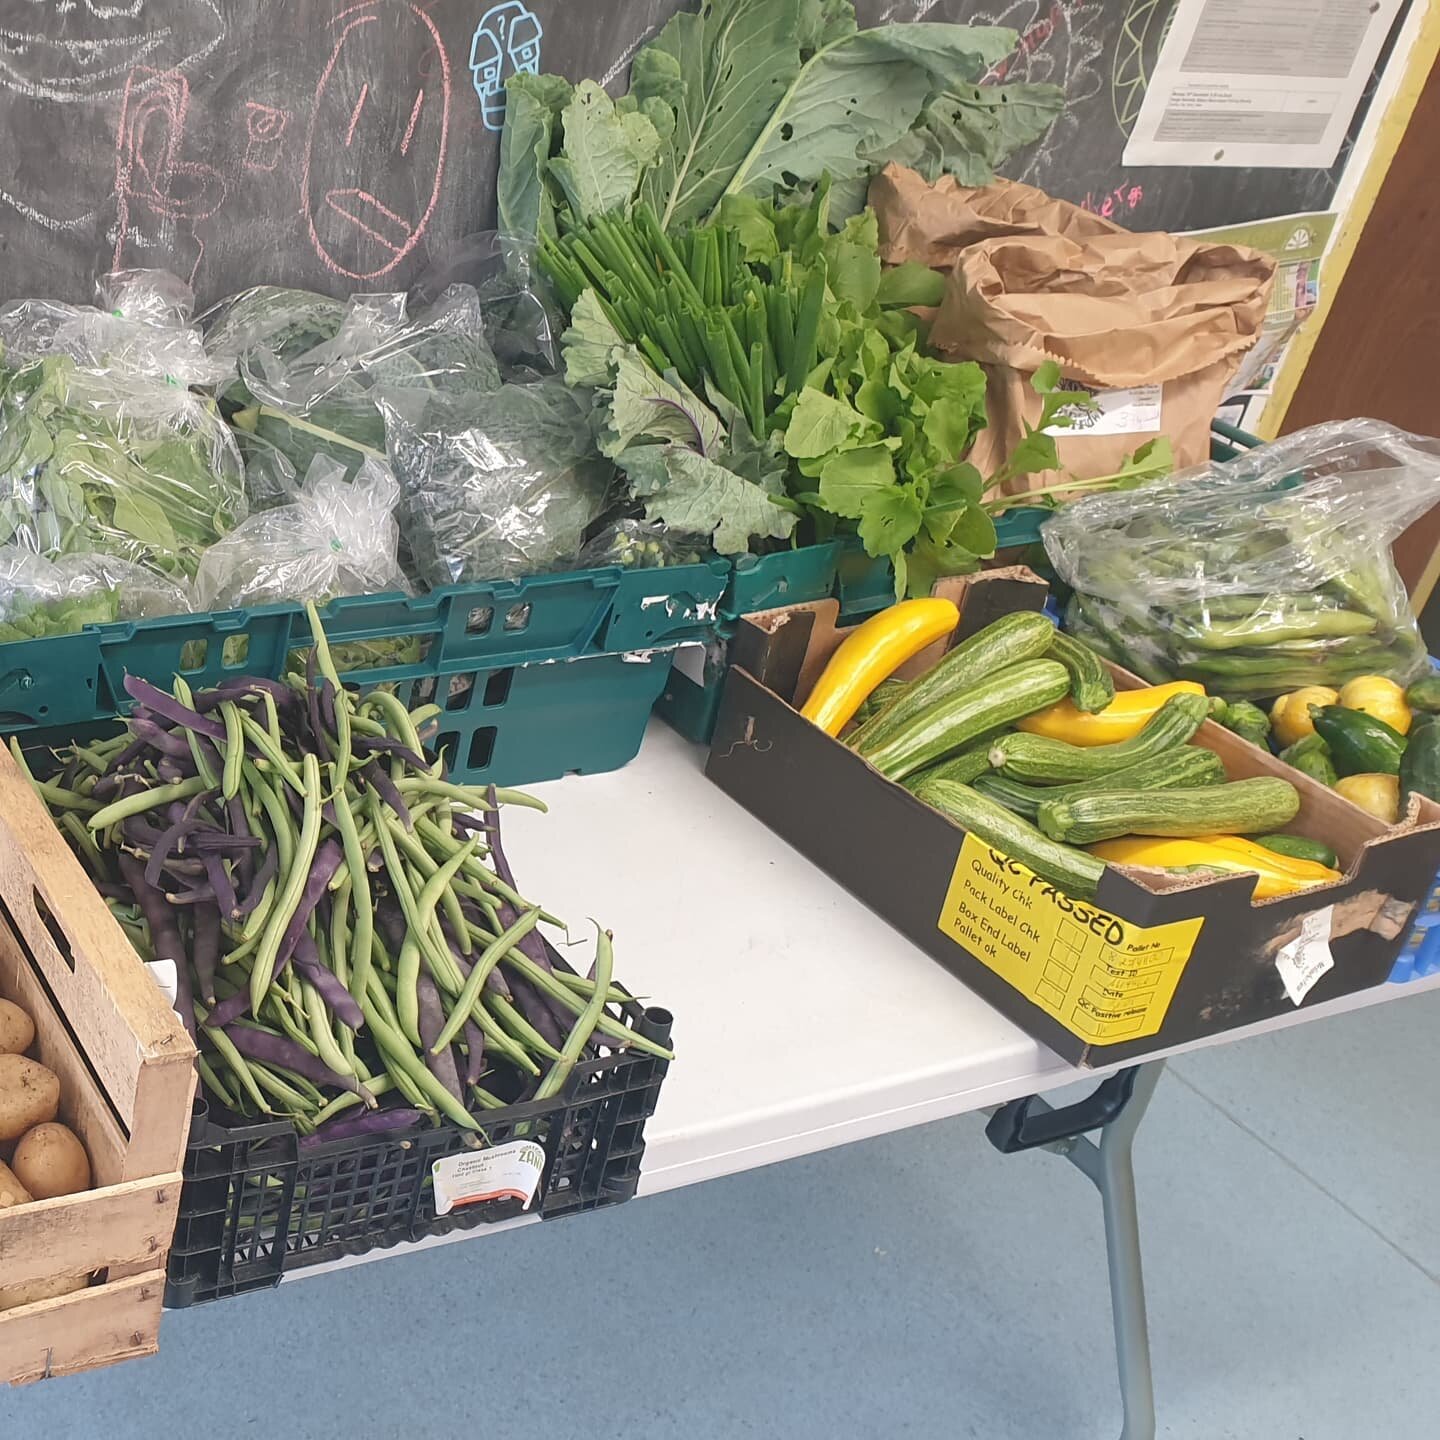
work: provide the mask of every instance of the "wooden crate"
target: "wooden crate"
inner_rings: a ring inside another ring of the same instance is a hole
[[[38,1036],[29,1054],[54,1071],[61,1083],[60,1118],[79,1135],[89,1152],[96,1189],[0,1211],[0,1284],[9,1285],[84,1273],[92,1277],[88,1288],[0,1313],[0,1385],[73,1373],[156,1351],[167,1255],[173,1237],[195,1082],[193,1047],[172,1010],[7,752],[0,748],[0,992],[33,1016]]]

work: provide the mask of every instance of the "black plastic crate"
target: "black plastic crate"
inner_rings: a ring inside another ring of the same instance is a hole
[[[450,1122],[377,1137],[341,1139],[306,1148],[285,1121],[230,1125],[202,1099],[196,1102],[174,1243],[170,1252],[165,1304],[174,1309],[276,1286],[284,1274],[345,1256],[507,1219],[524,1213],[521,1201],[508,1198],[479,1202],[436,1216],[430,1170],[434,1160],[472,1148],[475,1136]],[[646,1122],[653,1113],[668,1061],[623,1050],[578,1063],[560,1097],[474,1113],[484,1128],[481,1149],[521,1138],[536,1140],[545,1149],[545,1167],[531,1209],[546,1219],[623,1202],[634,1195],[640,1174]],[[669,1011],[630,1004],[625,1019],[645,1037],[668,1045],[672,1021]]]

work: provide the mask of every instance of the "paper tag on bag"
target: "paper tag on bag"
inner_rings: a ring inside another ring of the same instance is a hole
[[[154,981],[164,994],[173,1009],[178,1005],[178,975],[176,963],[172,958],[153,961],[144,962]]]
[[[438,1159],[432,1165],[436,1215],[444,1215],[461,1206],[503,1198],[520,1199],[527,1210],[532,1202],[545,1166],[544,1147],[532,1140],[519,1140],[484,1151],[463,1153]]]
[[[1059,413],[1069,420],[1068,425],[1053,425],[1044,432],[1055,437],[1076,436],[1104,436],[1160,432],[1162,425],[1162,387],[1158,384],[1099,391],[1090,394],[1098,409],[1066,408]],[[1062,382],[1062,388],[1084,389],[1083,386]]]
[[[1275,962],[1287,994],[1294,1005],[1299,1006],[1319,979],[1335,965],[1329,942],[1334,905],[1330,905],[1306,916],[1302,922],[1300,935],[1280,949]]]

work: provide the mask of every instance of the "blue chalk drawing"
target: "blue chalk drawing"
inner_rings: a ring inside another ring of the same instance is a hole
[[[484,125],[491,130],[502,130],[505,116],[505,80],[513,73],[539,74],[543,29],[540,19],[520,0],[505,0],[484,13],[474,34],[470,58],[474,86],[480,100]]]

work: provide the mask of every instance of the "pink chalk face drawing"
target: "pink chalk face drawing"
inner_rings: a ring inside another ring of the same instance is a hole
[[[242,162],[244,170],[256,173],[270,173],[276,169],[280,161],[282,141],[292,116],[288,111],[253,100],[245,103],[246,151]]]
[[[520,0],[505,0],[483,14],[472,39],[470,62],[473,84],[480,101],[483,122],[486,128],[497,131],[503,128],[505,113],[505,82],[512,73],[539,74],[543,29],[539,18]]]
[[[319,259],[335,275],[357,281],[371,281],[391,272],[420,242],[439,199],[444,176],[451,96],[451,74],[445,47],[435,23],[418,4],[365,0],[334,17],[335,45],[318,83],[310,118],[301,187],[310,238]]]

